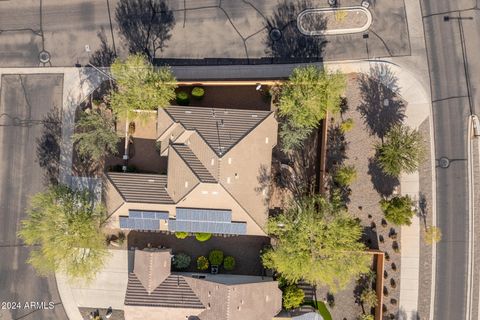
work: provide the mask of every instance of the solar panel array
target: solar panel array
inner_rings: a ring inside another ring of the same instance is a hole
[[[232,216],[231,210],[200,209],[182,208],[177,208],[176,213],[176,219],[170,219],[168,225],[169,231],[194,232],[216,233],[221,234],[246,234],[246,223],[242,222],[231,222]]]
[[[119,218],[120,228],[139,230],[160,230],[160,220],[167,220],[169,216],[167,212],[147,211],[129,210],[129,216],[127,217],[122,216]]]

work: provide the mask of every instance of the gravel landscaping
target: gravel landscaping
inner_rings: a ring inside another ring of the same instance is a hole
[[[377,71],[386,73],[389,81],[387,87],[371,79],[357,74],[349,74],[345,102],[342,107],[342,113],[330,119],[327,168],[331,174],[337,165],[353,165],[356,169],[356,178],[342,196],[348,207],[349,212],[359,219],[365,229],[364,236],[365,243],[372,249],[378,249],[385,252],[384,293],[384,317],[388,317],[392,314],[397,314],[399,297],[401,261],[400,235],[400,227],[386,222],[378,202],[383,198],[400,193],[399,181],[384,175],[374,160],[375,156],[375,144],[381,142],[381,139],[392,125],[399,123],[403,120],[406,103],[389,88],[395,88],[395,77],[386,71]],[[355,301],[349,298],[344,299],[337,298],[336,305],[342,306],[342,312],[337,315],[334,307],[331,311],[335,319],[355,320],[359,313]],[[353,119],[353,127],[347,132],[342,132],[340,125],[346,119]],[[351,310],[350,316],[343,311]]]

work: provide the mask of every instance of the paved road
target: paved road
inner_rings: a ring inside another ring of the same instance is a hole
[[[4,75],[1,79],[0,115],[0,155],[2,164],[0,170],[0,302],[19,302],[22,307],[16,310],[0,310],[0,319],[7,319],[57,319],[62,320],[67,318],[58,294],[54,277],[38,277],[32,267],[26,263],[30,249],[23,246],[16,236],[19,227],[19,223],[25,216],[25,207],[29,196],[41,190],[43,182],[43,172],[36,161],[37,139],[42,133],[43,125],[39,122],[54,106],[61,107],[62,97],[63,75]],[[53,302],[55,306],[54,310],[40,310],[24,309],[24,303],[31,302]]]
[[[327,0],[297,1],[260,0],[252,1],[224,0],[171,0],[163,7],[156,1],[156,11],[165,13],[153,15],[149,5],[137,5],[149,1],[119,0],[2,0],[0,4],[0,67],[32,67],[42,65],[39,60],[39,53],[45,51],[50,53],[50,61],[46,66],[72,66],[77,62],[84,65],[96,54],[104,54],[113,49],[123,57],[131,48],[142,51],[146,43],[157,58],[194,59],[204,63],[202,58],[212,58],[208,63],[213,64],[213,58],[223,58],[222,63],[243,62],[247,59],[274,58],[287,63],[293,58],[299,61],[316,60],[323,56],[328,60],[341,60],[410,55],[410,46],[403,0],[385,1],[371,7],[374,23],[368,32],[368,39],[361,34],[321,37],[306,37],[299,33],[294,22],[296,15],[307,7],[305,3],[311,2],[314,7],[327,7]],[[273,44],[269,37],[269,32],[272,27],[282,29],[283,37]],[[342,0],[343,6],[358,5],[359,0]],[[158,39],[144,36],[153,32],[159,35]]]
[[[480,101],[478,94],[480,66],[477,57],[480,36],[478,23],[480,16],[476,10],[468,10],[476,7],[476,0],[453,1],[421,0],[430,74],[434,122],[436,158],[447,157],[453,161],[448,169],[437,168],[437,224],[442,229],[443,239],[437,246],[435,304],[433,320],[465,319],[467,312],[467,302],[468,226],[469,222],[468,207],[467,152],[467,117]],[[473,17],[475,20],[456,20],[460,17]],[[449,21],[444,21],[445,14],[454,18]]]

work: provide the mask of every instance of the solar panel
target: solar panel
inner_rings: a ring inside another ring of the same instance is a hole
[[[192,221],[178,220],[170,219],[168,225],[169,231],[196,232],[214,233],[225,234],[246,234],[246,223],[234,222],[216,222],[196,221]]]
[[[167,220],[169,215],[168,212],[158,211],[147,211],[133,210],[129,210],[129,217],[121,216],[119,219],[120,228],[128,229],[141,230],[160,230],[160,220]]]
[[[204,209],[190,208],[176,208],[176,219],[179,220],[204,221],[217,222],[230,222],[232,218],[231,210]]]

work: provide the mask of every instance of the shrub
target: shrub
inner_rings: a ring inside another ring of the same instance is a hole
[[[203,256],[201,256],[197,258],[197,269],[200,270],[207,270],[209,266],[209,263],[207,258]]]
[[[224,259],[224,255],[222,251],[220,250],[212,250],[209,254],[209,260],[211,265],[221,265]]]
[[[349,118],[345,120],[340,124],[340,130],[344,133],[348,132],[352,130],[354,126],[354,122],[352,118]]]
[[[123,244],[126,238],[126,236],[124,232],[122,231],[121,230],[118,234],[117,239],[118,237],[118,242],[121,246]]]
[[[303,302],[305,296],[303,290],[294,285],[288,285],[283,291],[283,307],[288,310],[291,309],[299,307]]]
[[[415,213],[412,209],[414,203],[409,196],[405,196],[401,197],[397,196],[389,200],[381,199],[380,204],[381,208],[385,216],[385,219],[389,222],[398,225],[411,225],[411,219]]]
[[[200,87],[194,87],[191,92],[192,97],[195,99],[199,100],[203,98],[205,93],[205,92],[204,88]]]
[[[361,315],[356,319],[361,320],[374,320],[374,316],[369,314],[363,314]]]
[[[175,234],[176,238],[180,239],[184,239],[188,237],[188,233],[186,232],[175,232]]]
[[[189,96],[187,92],[183,91],[179,91],[176,95],[176,100],[178,104],[182,106],[186,106],[189,105]]]
[[[365,289],[361,294],[360,298],[361,302],[373,308],[377,306],[378,304],[377,296],[375,291],[371,289]]]
[[[225,270],[230,271],[232,271],[235,267],[236,262],[235,261],[234,257],[230,256],[226,256],[228,257],[225,257],[223,262]]]
[[[173,264],[175,268],[180,269],[187,269],[191,262],[191,257],[184,253],[179,253],[174,256]]]
[[[207,241],[208,240],[212,237],[212,234],[210,233],[196,233],[195,236],[198,241],[203,242]]]
[[[344,166],[346,165],[339,167],[336,171],[334,178],[334,180],[338,185],[343,186],[347,186],[351,184],[356,178],[357,174],[356,170],[354,166]]]

